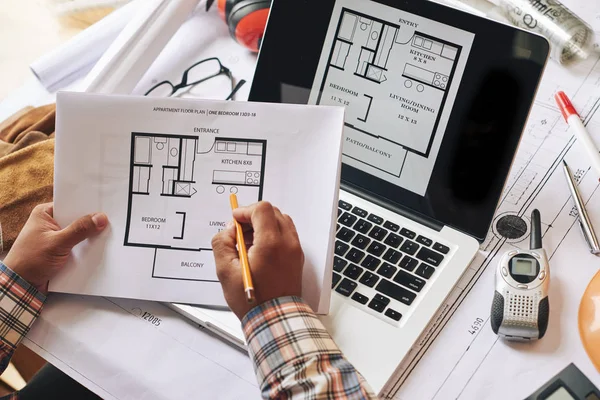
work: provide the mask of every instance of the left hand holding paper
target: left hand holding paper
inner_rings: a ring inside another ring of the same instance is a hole
[[[46,203],[35,207],[11,249],[4,260],[4,264],[42,292],[46,294],[49,280],[53,278],[66,263],[73,247],[79,243],[101,232],[108,224],[108,217],[102,213],[91,214],[80,218],[63,229],[57,223],[53,217],[53,203]]]

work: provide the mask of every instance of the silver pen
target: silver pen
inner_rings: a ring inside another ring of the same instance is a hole
[[[572,197],[579,215],[578,221],[584,237],[590,248],[591,253],[596,254],[600,254],[600,246],[592,225],[586,210],[575,180],[566,162],[563,159],[563,168]]]

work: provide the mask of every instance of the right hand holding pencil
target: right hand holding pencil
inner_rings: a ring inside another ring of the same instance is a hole
[[[237,208],[233,212],[233,216],[242,226],[248,251],[248,257],[254,285],[256,302],[250,305],[246,300],[239,257],[236,247],[236,235],[235,226],[231,224],[213,238],[212,245],[216,263],[218,277],[222,285],[226,301],[233,312],[242,319],[251,308],[272,299],[285,296],[300,296],[302,289],[302,275],[304,256],[293,220],[266,201],[261,201],[250,206]]]

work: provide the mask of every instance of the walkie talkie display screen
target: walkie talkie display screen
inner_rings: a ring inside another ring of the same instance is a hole
[[[536,268],[535,261],[528,259],[515,257],[511,263],[511,273],[515,275],[535,276],[537,271],[536,272]]]
[[[560,387],[548,397],[547,396],[546,400],[575,400],[575,398],[569,394],[569,393],[564,387]]]

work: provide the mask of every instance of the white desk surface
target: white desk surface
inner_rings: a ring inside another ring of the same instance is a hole
[[[577,332],[577,309],[585,287],[600,265],[598,258],[588,254],[569,212],[571,208],[563,177],[557,173],[556,161],[564,157],[575,168],[587,171],[588,166],[553,103],[552,94],[561,89],[572,95],[575,105],[589,120],[588,129],[600,140],[600,117],[597,112],[600,81],[600,58],[595,56],[577,68],[569,71],[550,61],[497,215],[507,212],[526,214],[534,207],[540,209],[546,229],[544,240],[550,256],[552,278],[550,298],[551,308],[550,327],[544,340],[527,345],[510,345],[497,340],[489,325],[489,312],[493,291],[493,270],[498,254],[511,247],[525,244],[504,241],[492,231],[459,288],[468,293],[394,398],[401,399],[509,399],[526,397],[572,361],[600,388],[600,376],[586,357]],[[194,326],[161,304],[146,302],[51,294],[44,311],[24,343],[104,398],[142,398],[146,399],[195,398],[244,399],[260,397],[251,364],[244,354]],[[255,58],[230,41],[224,25],[211,35],[198,35],[198,41],[182,40],[195,32],[207,31],[192,23],[186,25],[173,41],[180,45],[175,49],[170,44],[140,84],[140,91],[154,80],[178,76],[189,61],[210,55],[219,55],[237,77],[251,78]],[[0,104],[0,120],[27,104],[44,104],[54,99],[32,80]],[[598,181],[589,174],[581,186],[593,221],[600,227],[600,206],[598,200]],[[600,4],[579,0],[563,2],[598,29],[600,25]],[[145,312],[157,316],[162,322],[157,326],[142,318]],[[486,323],[474,333],[469,333],[476,318],[482,318]],[[248,84],[239,98],[247,94]]]

